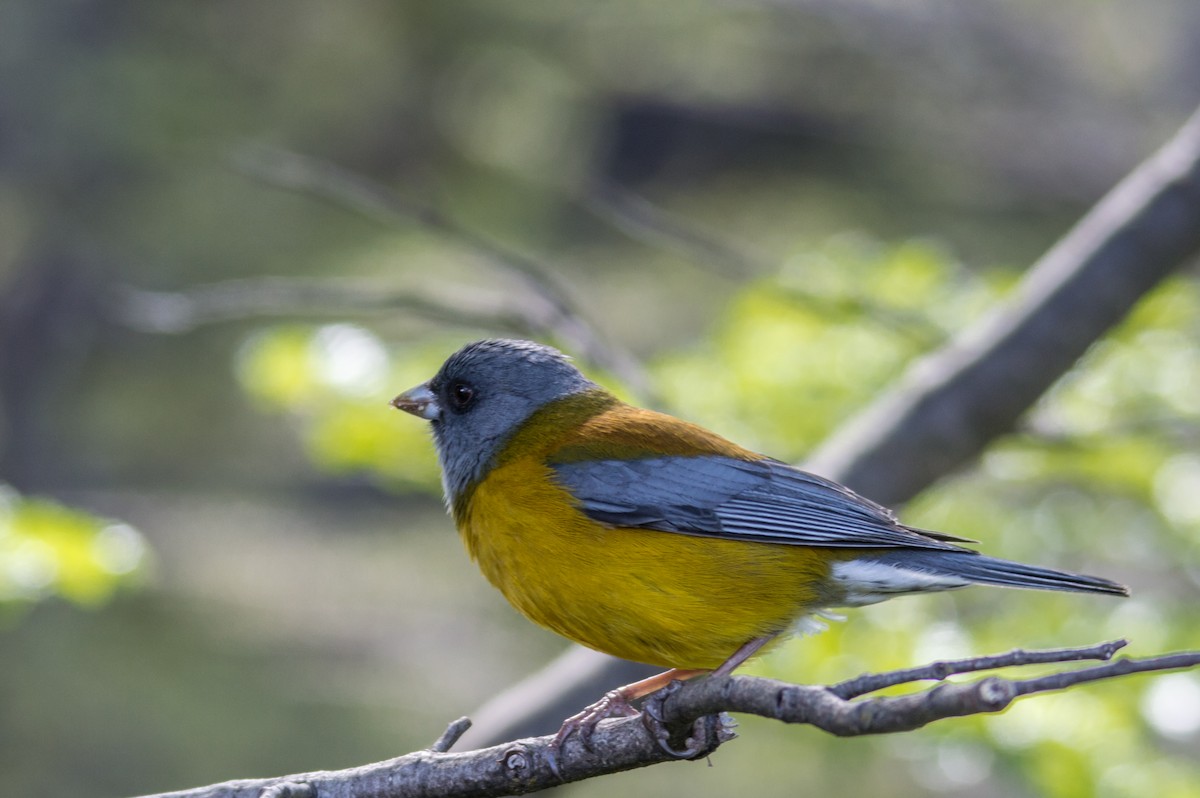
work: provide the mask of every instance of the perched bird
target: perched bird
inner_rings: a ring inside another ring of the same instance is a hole
[[[557,744],[578,727],[588,732],[603,717],[634,712],[628,703],[671,682],[714,671],[724,675],[783,636],[800,620],[825,608],[867,605],[904,594],[950,590],[973,584],[1128,595],[1126,588],[1112,581],[992,558],[961,546],[965,539],[902,525],[891,511],[831,481],[741,447],[701,427],[664,414],[630,406],[585,377],[568,358],[553,348],[519,340],[482,340],[453,353],[433,378],[392,400],[395,407],[431,422],[448,507],[467,548],[489,581],[527,618],[583,645],[625,659],[672,669],[619,690],[563,725]]]

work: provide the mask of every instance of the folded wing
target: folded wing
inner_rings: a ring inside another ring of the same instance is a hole
[[[583,461],[551,464],[560,483],[574,495],[582,510],[593,520],[614,527],[645,528],[692,535],[806,546],[849,548],[911,548],[964,551],[948,541],[963,539],[904,527],[889,510],[833,482],[771,459],[750,461],[714,455]]]

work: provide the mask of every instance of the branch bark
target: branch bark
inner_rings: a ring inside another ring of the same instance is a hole
[[[528,738],[474,751],[445,753],[465,721],[455,721],[431,748],[386,761],[341,771],[305,773],[276,778],[241,780],[143,798],[353,798],[445,798],[523,794],[571,782],[681,758],[702,759],[735,735],[724,712],[737,711],[815,727],[843,737],[908,731],[945,718],[998,712],[1022,696],[1135,673],[1191,668],[1200,665],[1200,651],[1175,653],[1151,658],[1110,660],[1126,641],[1115,641],[1091,647],[1030,652],[1017,650],[998,655],[936,663],[920,668],[864,676],[832,686],[797,685],[758,677],[730,676],[679,683],[649,698],[643,716],[601,722],[588,748],[573,735],[557,755],[557,773],[549,756],[552,736]],[[1060,663],[1098,659],[1102,664],[1026,679],[1013,679],[991,676],[971,682],[945,682],[946,676],[1037,663]],[[860,698],[882,688],[923,680],[937,680],[933,687],[900,696]],[[644,722],[647,715],[662,721],[662,725]]]

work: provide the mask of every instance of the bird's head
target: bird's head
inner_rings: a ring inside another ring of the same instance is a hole
[[[452,502],[482,477],[505,443],[533,413],[551,401],[597,388],[558,349],[524,340],[490,339],[468,344],[450,357],[432,379],[392,399],[392,406],[431,422],[448,502]]]

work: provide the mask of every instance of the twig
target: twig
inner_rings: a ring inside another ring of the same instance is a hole
[[[1108,664],[1014,682],[1017,695],[1027,695],[1035,693],[1064,689],[1074,685],[1132,674],[1194,667],[1200,663],[1200,652],[1181,652],[1140,660],[1125,657]]]
[[[726,724],[702,720],[726,711],[744,712],[791,723],[808,724],[842,737],[908,731],[945,718],[1001,711],[1018,697],[1133,673],[1191,668],[1200,665],[1200,650],[1140,659],[1123,658],[1106,664],[1021,681],[991,676],[967,683],[940,682],[930,688],[905,695],[852,700],[839,693],[849,683],[866,692],[927,676],[946,664],[873,675],[830,687],[797,685],[764,678],[737,676],[703,679],[676,686],[649,700],[655,703],[646,709],[676,729],[698,729],[688,752],[693,758],[706,755],[733,736]],[[547,757],[552,736],[530,738],[464,753],[442,753],[436,749],[465,722],[456,720],[433,748],[379,763],[341,771],[308,773],[276,778],[235,781],[144,798],[265,798],[270,795],[319,795],[323,798],[443,798],[524,794],[557,785],[672,760],[640,717],[601,722],[588,748],[571,736],[557,756],[561,777],[556,776]],[[1057,663],[1109,656],[1123,644],[1123,640],[1091,647],[1029,652],[1021,651],[949,663],[952,672],[987,670],[996,667],[1033,663]]]
[[[471,722],[470,718],[464,716],[452,722],[438,739],[432,744],[428,750],[438,753],[443,753],[449,751],[453,746],[471,726]]]
[[[828,689],[839,697],[848,699],[896,685],[923,680],[943,680],[951,675],[989,670],[1005,667],[1095,659],[1108,661],[1119,650],[1127,645],[1126,640],[1116,640],[1088,647],[1030,651],[1019,649],[1002,654],[956,660],[935,662],[925,666],[879,674],[868,674],[833,685]]]
[[[409,313],[443,323],[539,336],[555,334],[554,319],[546,314],[544,305],[523,301],[522,295],[488,293],[460,285],[444,296],[422,291],[390,288],[375,281],[357,281],[348,279],[256,278],[227,281],[180,291],[153,291],[125,286],[117,289],[111,294],[110,313],[118,322],[143,332],[172,334],[186,332],[203,325],[266,317],[344,317],[377,314]]]
[[[640,196],[610,181],[596,184],[582,198],[583,204],[596,215],[635,240],[663,250],[680,253],[691,262],[708,265],[720,276],[732,279],[743,279],[773,271],[772,265],[740,246],[723,241],[692,224],[671,214]]]

